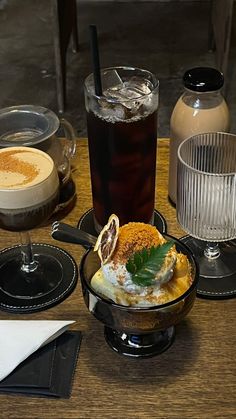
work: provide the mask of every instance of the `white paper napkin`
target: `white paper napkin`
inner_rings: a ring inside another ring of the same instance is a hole
[[[74,323],[74,321],[34,321],[30,320],[24,321],[19,320],[15,321],[8,320],[6,321],[0,321],[0,381],[4,379],[8,375],[23,361],[38,349],[56,338],[66,330],[70,324]]]

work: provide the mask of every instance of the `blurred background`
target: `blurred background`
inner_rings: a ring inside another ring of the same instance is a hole
[[[187,69],[197,66],[211,66],[219,68],[219,59],[214,49],[212,19],[212,1],[184,0],[123,1],[38,0],[0,0],[0,108],[21,104],[37,104],[51,109],[58,114],[64,115],[73,125],[80,137],[87,136],[83,92],[83,83],[85,78],[91,71],[91,63],[88,24],[96,24],[99,38],[100,54],[100,62],[102,67],[117,65],[127,65],[145,68],[155,73],[160,81],[159,137],[169,135],[169,122],[172,109],[183,88],[182,77]],[[236,65],[235,61],[236,47],[235,27],[230,27],[229,52],[225,77],[225,94],[231,113],[231,131],[236,132]],[[63,109],[59,88],[62,76],[60,67],[61,60],[65,59],[66,103]],[[225,49],[225,39],[221,33],[230,22],[227,15],[221,25],[221,20],[223,15],[221,10],[218,25],[218,33]],[[78,43],[78,52],[72,52],[76,45],[71,42],[70,28],[77,23]],[[235,19],[235,11],[232,5],[234,0],[230,1],[232,24]],[[221,0],[221,6],[226,10],[227,1]],[[67,11],[68,5],[73,6],[71,11]],[[66,20],[65,28],[63,21]]]

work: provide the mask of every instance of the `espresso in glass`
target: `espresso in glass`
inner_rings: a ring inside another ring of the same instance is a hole
[[[52,159],[45,153],[36,149],[25,147],[12,147],[10,148],[0,149],[0,227],[7,230],[16,231],[25,231],[41,225],[52,213],[58,201],[59,189],[59,184],[57,172]]]
[[[93,75],[88,76],[85,82],[85,99],[87,115],[87,123],[89,147],[90,167],[95,224],[97,232],[105,225],[111,213],[116,213],[122,225],[132,220],[148,223],[152,222],[153,218],[155,194],[156,160],[157,134],[157,116],[159,92],[159,84],[155,76],[148,71],[129,67],[119,67],[101,70],[103,90],[102,96],[96,96],[94,89]]]

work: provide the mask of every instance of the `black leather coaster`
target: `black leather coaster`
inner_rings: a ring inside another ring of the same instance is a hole
[[[198,261],[198,257],[195,256],[196,250],[198,254],[200,253],[199,248],[197,250],[198,243],[203,243],[200,241],[194,239],[195,245],[195,249],[189,244],[190,236],[185,236],[179,239],[182,242],[192,250],[193,254],[199,265],[199,272],[200,272],[198,285],[197,288],[197,296],[202,298],[218,300],[216,299],[221,299],[236,298],[236,271],[229,275],[221,277],[207,277],[201,275],[201,262]],[[230,256],[234,258],[236,257],[236,241],[231,241],[229,242],[224,242],[219,244],[220,249],[225,252]],[[201,257],[204,258],[203,251]],[[214,263],[214,261],[211,262]]]
[[[38,350],[17,367],[10,375],[0,382],[0,392],[9,393],[21,393],[27,395],[33,395],[53,397],[69,398],[71,393],[73,378],[76,366],[82,338],[81,332],[77,331],[66,331],[51,343]]]
[[[46,295],[32,299],[28,299],[13,297],[7,294],[0,288],[0,310],[17,313],[30,313],[38,311],[41,311],[56,305],[67,297],[74,289],[76,285],[78,277],[78,271],[76,263],[68,253],[61,248],[47,244],[37,244],[33,244],[33,252],[52,256],[56,259],[60,261],[63,273],[61,282],[56,288]],[[0,266],[8,260],[13,259],[19,255],[20,251],[20,245],[19,245],[4,249],[0,253]]]
[[[83,215],[80,219],[77,226],[79,229],[84,231],[92,235],[97,237],[99,235],[98,234],[95,229],[94,222],[93,213],[94,215],[93,207],[83,214]],[[167,233],[167,225],[165,220],[163,216],[156,210],[154,210],[154,224],[161,233]]]

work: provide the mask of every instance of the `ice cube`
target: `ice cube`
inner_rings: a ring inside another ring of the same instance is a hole
[[[113,87],[108,89],[104,91],[104,96],[108,99],[116,101],[121,101],[125,99],[125,97],[123,93],[122,94],[123,85],[122,87],[116,86],[118,87]]]
[[[130,103],[131,106],[132,104],[132,109],[130,108],[132,113],[136,113],[138,109],[139,111],[141,116],[142,115],[146,113],[150,113],[151,110],[154,105],[155,108],[155,104],[153,104],[153,97],[152,93],[153,87],[152,83],[148,80],[141,80],[136,77],[134,77],[126,83],[127,90],[129,91],[129,95],[132,96],[136,95],[136,99],[135,103]]]
[[[116,105],[114,109],[114,113],[113,114],[116,121],[124,121],[126,118],[126,114],[125,109],[122,105],[121,103],[120,105]]]
[[[133,92],[133,94],[136,94],[136,98],[138,96],[142,96],[150,94],[152,90],[152,84],[147,80],[141,80],[137,77],[133,77],[128,81],[124,83],[124,84],[128,90]]]
[[[104,99],[100,99],[99,103],[100,107],[99,113],[101,117],[109,121],[113,122],[123,120],[125,119],[125,110],[122,104],[116,103],[115,104],[113,103],[108,102]]]
[[[106,100],[103,99],[104,103],[101,102],[103,107],[103,113],[105,118],[105,114],[115,118],[115,120],[119,120],[130,119],[139,112],[141,116],[151,105],[152,99],[150,94],[152,90],[151,83],[147,80],[143,81],[137,77],[133,77],[129,80],[124,82],[117,75],[121,82],[116,85],[111,86],[103,91],[103,96],[108,99],[108,103],[105,104]],[[113,80],[119,82],[115,74],[114,76],[115,71],[113,71],[112,75]],[[114,104],[111,102],[114,101]]]
[[[111,89],[115,88],[116,89],[122,88],[123,86],[123,82],[118,73],[115,69],[111,69],[111,70],[105,70],[102,76],[102,86],[104,94]]]

